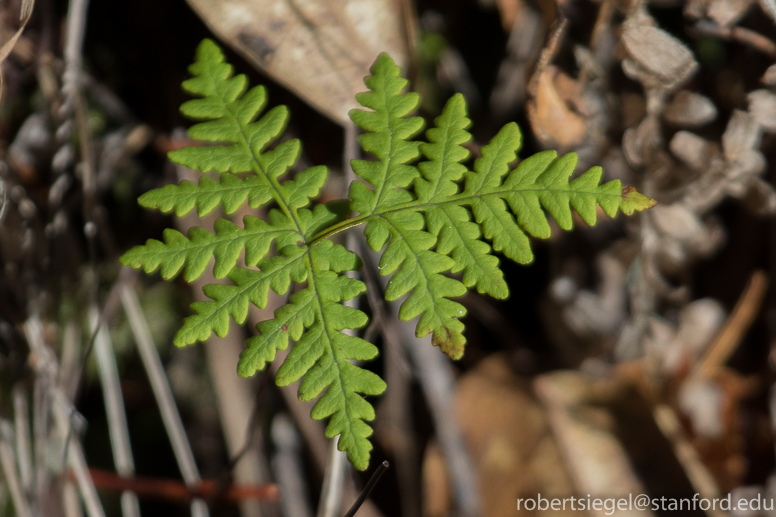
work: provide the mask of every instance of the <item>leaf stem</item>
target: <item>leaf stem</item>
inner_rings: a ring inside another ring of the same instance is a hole
[[[466,192],[461,192],[448,197],[444,201],[434,200],[420,203],[416,200],[394,206],[384,210],[347,219],[318,232],[306,244],[311,246],[319,241],[330,237],[338,233],[367,222],[371,219],[388,213],[399,212],[405,210],[422,211],[427,207],[451,204],[460,205],[469,205],[473,200],[488,196],[503,197],[508,194],[530,192],[570,192],[565,189],[537,188],[522,188],[516,189],[496,190],[479,194],[473,194]],[[601,197],[616,197],[622,199],[622,194],[613,195],[597,192],[575,191],[577,193],[587,193],[597,195]]]

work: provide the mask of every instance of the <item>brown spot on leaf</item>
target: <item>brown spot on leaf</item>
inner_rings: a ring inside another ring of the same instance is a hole
[[[242,32],[237,37],[239,42],[255,54],[255,55],[262,63],[266,65],[268,59],[275,51],[275,49],[271,43],[266,39],[259,35]]]
[[[447,328],[443,328],[442,331],[436,331],[433,333],[432,342],[434,346],[438,346],[440,350],[454,360],[460,359],[463,355],[464,347],[466,340],[461,334],[452,332]]]

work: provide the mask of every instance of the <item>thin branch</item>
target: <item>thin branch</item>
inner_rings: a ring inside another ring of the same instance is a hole
[[[695,372],[699,377],[710,378],[725,365],[739,345],[759,312],[763,300],[769,283],[768,276],[764,271],[758,270],[752,274],[746,287],[730,316],[698,365]]]
[[[0,65],[9,56],[22,34],[27,24],[31,17],[34,7],[34,0],[22,0],[21,5],[20,19],[21,23],[20,26],[10,39],[5,42],[0,48]],[[3,88],[3,80],[2,67],[0,67],[0,98],[2,98]],[[0,212],[0,218],[3,216]]]
[[[103,395],[114,462],[118,473],[121,477],[129,478],[134,476],[135,471],[131,448],[126,414],[116,361],[110,336],[106,326],[100,326],[99,311],[96,305],[91,305],[88,311],[89,327],[96,330],[95,344],[94,348]],[[122,514],[126,517],[140,517],[140,511],[138,499],[134,493],[129,491],[122,494],[121,500]]]
[[[0,422],[0,461],[5,479],[5,483],[9,489],[11,497],[16,513],[20,517],[33,517],[31,510],[23,492],[18,473],[14,459],[14,453],[12,444],[14,440],[13,436],[14,432],[13,427],[11,423],[3,419]]]
[[[36,382],[34,390],[35,410],[36,464],[38,468],[38,476],[36,488],[41,496],[46,495],[48,470],[46,462],[46,451],[48,435],[48,416],[51,411],[61,439],[68,438],[66,443],[68,463],[75,474],[88,517],[104,517],[105,515],[87,468],[86,462],[80,442],[71,439],[71,415],[76,413],[64,392],[55,387],[58,374],[57,360],[52,350],[46,344],[43,337],[43,327],[39,316],[35,313],[24,323],[24,331],[30,350],[30,357],[34,358],[31,365],[36,372]]]
[[[271,429],[271,435],[275,450],[275,454],[272,460],[272,466],[282,494],[281,505],[283,515],[297,517],[311,517],[314,513],[310,507],[306,479],[302,457],[303,449],[300,437],[289,416],[283,412],[273,419]]]
[[[403,517],[417,517],[421,514],[420,474],[417,462],[418,447],[417,440],[412,428],[411,401],[411,384],[413,373],[407,360],[405,348],[400,334],[389,314],[382,293],[382,287],[376,277],[375,268],[369,264],[362,268],[363,279],[367,286],[366,294],[372,313],[373,325],[383,337],[385,362],[385,380],[389,387],[378,412],[378,419],[383,422],[378,429],[378,436],[390,444],[389,448],[394,457]],[[360,256],[367,257],[369,252],[365,240],[360,238]]]
[[[89,472],[97,487],[103,490],[123,492],[132,491],[144,498],[176,502],[187,502],[197,498],[201,499],[220,498],[233,502],[238,502],[250,499],[263,500],[277,500],[279,493],[275,484],[253,485],[231,484],[224,489],[218,480],[204,480],[195,487],[189,487],[184,483],[174,479],[143,477],[124,478],[108,471],[90,468]]]
[[[68,463],[74,474],[86,508],[88,517],[106,517],[102,507],[93,482],[89,472],[81,443],[75,439],[69,438],[66,446],[68,450]],[[52,391],[54,418],[61,436],[71,436],[70,416],[73,412],[72,406],[67,400],[65,394],[55,387]]]
[[[720,497],[721,492],[713,476],[703,462],[698,452],[685,435],[678,417],[670,407],[664,404],[658,404],[653,409],[653,417],[658,427],[665,437],[670,441],[677,459],[682,466],[691,484],[703,499],[714,500]],[[706,510],[706,514],[710,517],[726,517],[726,512],[715,509]]]
[[[136,294],[126,282],[122,282],[118,292],[120,296],[144,366],[146,370],[153,391],[180,470],[185,483],[191,488],[197,486],[201,481],[191,447],[186,435],[168,380],[166,376],[147,322]],[[195,500],[192,504],[192,515],[207,515],[207,507],[204,502]]]
[[[337,443],[338,439],[331,439],[330,454],[323,485],[321,492],[321,498],[316,517],[334,517],[338,516],[341,508],[347,458],[346,453],[338,450]]]
[[[34,482],[32,452],[30,434],[29,411],[29,406],[27,400],[27,394],[20,384],[17,383],[13,389],[14,421],[15,429],[16,453],[22,485],[25,492],[29,493],[33,490]]]
[[[116,309],[118,297],[118,289],[120,286],[120,280],[113,284],[101,312],[98,315],[98,324],[92,328],[89,339],[82,354],[78,363],[78,367],[74,369],[74,373],[70,379],[72,393],[66,390],[66,394],[69,396],[69,400],[75,400],[77,395],[78,389],[81,384],[80,381],[82,377],[89,357],[92,351],[98,334],[100,330],[114,313]]]
[[[61,363],[59,371],[58,385],[71,400],[74,400],[76,395],[79,370],[79,351],[81,343],[81,335],[78,324],[73,320],[69,320],[65,325],[61,353]]]
[[[63,91],[67,97],[71,98],[81,86],[81,77],[82,51],[86,25],[89,0],[70,0],[68,10],[66,30],[66,38],[64,51],[65,65],[65,71],[63,75]]]
[[[265,371],[262,375],[259,383],[259,387],[255,394],[254,403],[244,441],[243,445],[230,459],[226,469],[227,473],[231,472],[239,462],[254,446],[254,435],[259,423],[260,409],[259,400],[267,388],[271,375]]]
[[[359,495],[357,499],[343,517],[353,517],[366,499],[369,496],[379,480],[385,472],[390,466],[388,461],[383,461],[373,474],[367,484]]]
[[[32,315],[24,325],[24,332],[30,351],[30,357],[35,359],[31,361],[35,374],[35,380],[33,388],[33,433],[35,461],[35,489],[38,500],[43,502],[50,492],[49,487],[51,474],[46,462],[46,451],[48,446],[49,432],[49,421],[51,398],[49,391],[54,382],[58,369],[56,358],[53,352],[44,342],[42,330],[42,324],[38,315]]]
[[[67,479],[63,485],[63,509],[64,517],[83,517],[83,511],[78,496],[78,491],[76,485],[73,480]]]
[[[553,25],[547,43],[541,52],[534,71],[528,84],[527,91],[531,97],[536,97],[540,77],[542,73],[547,67],[558,52],[562,38],[565,34],[568,27],[568,19],[562,16]]]
[[[746,28],[734,26],[735,27],[722,27],[711,21],[707,20],[699,20],[691,29],[699,33],[716,37],[726,40],[732,40],[751,47],[773,58],[776,58],[776,43],[772,40],[756,32]]]
[[[460,427],[456,421],[452,398],[455,387],[455,380],[449,359],[432,345],[430,336],[418,339],[415,335],[415,325],[411,322],[399,320],[398,314],[400,303],[390,303],[392,322],[388,327],[395,327],[400,335],[407,354],[410,359],[430,410],[437,436],[448,466],[456,504],[463,517],[474,517],[480,515],[478,486],[475,469],[464,440]],[[365,268],[370,267],[375,271],[380,257],[364,245],[362,257]],[[388,281],[387,277],[380,276],[380,281],[384,288]]]

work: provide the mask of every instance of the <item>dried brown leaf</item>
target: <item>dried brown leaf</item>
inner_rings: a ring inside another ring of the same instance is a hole
[[[683,11],[686,17],[694,19],[698,19],[705,16],[708,8],[709,0],[689,0],[685,3]]]
[[[580,144],[584,140],[586,129],[586,124],[583,118],[568,106],[572,102],[581,103],[579,86],[575,81],[562,73],[555,66],[548,66],[538,78],[536,98],[528,103],[528,114],[534,132],[544,145],[551,147],[572,148]],[[563,89],[558,89],[559,83]]]
[[[772,186],[760,178],[753,178],[748,185],[748,189],[743,199],[743,202],[746,208],[759,215],[773,215],[776,211],[776,192]]]
[[[22,0],[20,8],[20,26],[13,35],[13,36],[0,46],[0,64],[8,58],[21,36],[31,16],[34,9],[35,0]],[[0,99],[2,98],[3,88],[3,80],[2,67],[0,66]]]
[[[482,515],[493,516],[525,515],[531,512],[516,512],[515,497],[535,497],[539,493],[550,493],[562,496],[574,493],[574,487],[567,471],[558,446],[550,430],[545,410],[532,394],[530,384],[513,373],[509,368],[507,358],[499,353],[484,359],[459,380],[455,398],[456,412],[468,446],[477,466],[481,489]],[[568,509],[558,515],[572,515]]]
[[[704,96],[687,90],[682,90],[675,95],[673,99],[665,108],[663,112],[663,116],[666,121],[677,126],[692,127],[696,127],[704,125],[714,120],[717,115],[717,109],[711,100]]]
[[[762,128],[769,132],[776,132],[776,95],[767,90],[761,89],[752,92],[748,94],[747,98],[749,102],[749,112],[755,119]]]
[[[755,117],[751,114],[740,110],[735,110],[732,115],[722,138],[723,149],[725,158],[730,162],[735,162],[742,158],[745,152],[753,150],[759,144],[761,136],[759,124]]]
[[[399,2],[383,0],[226,0],[215,2],[208,0],[188,0],[189,4],[216,34],[255,65],[289,88],[321,112],[341,124],[350,124],[347,114],[350,109],[356,107],[355,94],[365,90],[363,79],[380,51],[387,51],[400,66],[406,66],[408,58],[405,30]]]
[[[679,131],[673,137],[669,145],[671,152],[677,157],[693,169],[698,170],[705,168],[709,163],[711,156],[711,151],[712,147],[711,143],[696,135],[690,132],[684,131]]]
[[[624,133],[622,142],[624,155],[630,164],[634,166],[641,166],[653,160],[655,156],[655,151],[661,147],[662,138],[658,121],[655,117],[647,116],[637,127],[628,128]]]
[[[525,7],[522,0],[498,0],[497,4],[503,28],[508,33],[512,28],[516,19],[520,14],[522,9]]]
[[[744,17],[746,13],[752,4],[752,0],[711,0],[708,6],[707,14],[709,18],[713,19],[719,25],[723,27],[732,26]]]
[[[615,423],[612,413],[605,406],[589,404],[591,400],[604,402],[609,397],[616,396],[617,386],[613,383],[597,382],[578,372],[572,371],[558,371],[536,377],[533,387],[547,412],[550,423],[562,451],[572,477],[580,493],[589,494],[593,497],[616,497],[632,493],[643,493],[645,490],[623,445],[614,431]],[[591,516],[604,516],[602,511],[590,511]],[[653,515],[650,508],[642,514],[646,517]]]
[[[763,83],[769,86],[776,86],[776,64],[769,67],[766,71],[761,79]]]
[[[650,214],[655,225],[663,234],[685,242],[693,242],[707,233],[706,227],[697,215],[682,204],[660,204],[651,210]]]
[[[625,27],[622,37],[622,41],[629,55],[639,67],[666,86],[672,86],[683,82],[691,77],[698,69],[698,65],[691,51],[680,41],[661,29],[647,25],[637,25],[629,22]]]

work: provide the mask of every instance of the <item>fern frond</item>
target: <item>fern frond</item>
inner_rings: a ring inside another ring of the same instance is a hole
[[[349,193],[353,210],[360,214],[354,221],[366,223],[364,233],[371,248],[379,252],[387,245],[380,261],[381,274],[393,274],[385,295],[390,301],[411,292],[400,308],[400,318],[407,320],[420,316],[416,331],[418,337],[433,333],[433,342],[454,359],[462,355],[465,342],[461,320],[466,310],[450,299],[462,295],[469,286],[500,299],[509,295],[498,261],[481,237],[489,240],[496,251],[521,264],[534,260],[528,235],[547,239],[551,233],[547,213],[565,230],[572,229],[572,207],[590,226],[596,222],[596,204],[611,218],[620,210],[627,214],[650,207],[654,201],[634,191],[622,191],[619,179],[600,185],[602,170],[598,166],[569,182],[578,158],[572,153],[559,158],[553,150],[536,154],[510,170],[522,142],[517,124],[509,123],[484,147],[471,172],[462,163],[470,154],[463,145],[471,139],[465,101],[459,94],[452,97],[426,134],[429,143],[408,141],[420,126],[410,115],[416,98],[401,92],[407,84],[397,79],[399,69],[386,55],[380,55],[365,83],[372,91],[356,96],[360,103],[373,111],[351,110],[351,119],[367,133],[359,138],[363,149],[377,157],[377,162],[353,161],[354,171],[372,187],[354,182]],[[416,148],[427,158],[414,168],[408,163],[417,157]],[[443,275],[462,272],[461,282]]]
[[[365,82],[370,91],[357,94],[356,98],[361,105],[373,111],[351,110],[350,117],[360,127],[368,132],[357,137],[364,150],[375,155],[379,161],[353,160],[352,166],[355,173],[365,181],[367,185],[356,181],[351,184],[349,194],[354,212],[361,215],[372,215],[378,210],[390,208],[413,200],[413,196],[405,190],[419,174],[417,168],[408,164],[419,156],[419,142],[407,141],[422,129],[424,123],[421,117],[406,117],[419,103],[418,93],[402,93],[409,82],[400,76],[400,69],[387,54],[382,53],[372,67],[372,75],[365,78]]]
[[[370,359],[378,354],[375,346],[341,331],[362,327],[368,319],[363,312],[340,304],[363,293],[364,284],[343,274],[361,266],[356,255],[328,241],[309,243],[314,234],[341,221],[345,216],[342,203],[319,204],[312,210],[305,208],[318,195],[326,179],[326,167],[312,167],[283,182],[282,177],[296,164],[300,151],[299,140],[287,140],[269,149],[281,135],[289,118],[286,107],[276,107],[257,119],[266,104],[266,92],[261,86],[248,90],[244,75],[232,76],[232,67],[225,63],[221,49],[207,39],[198,47],[196,63],[189,68],[194,77],[184,82],[184,88],[199,98],[186,102],[181,109],[184,114],[203,121],[189,129],[189,137],[214,144],[182,148],[168,154],[174,162],[205,172],[219,172],[218,181],[204,175],[197,183],[188,181],[158,189],[140,196],[141,205],[181,216],[195,208],[203,216],[221,205],[227,214],[235,211],[246,202],[255,209],[273,201],[277,208],[270,209],[266,220],[246,215],[242,228],[225,219],[216,219],[214,233],[195,226],[185,235],[167,228],[161,242],[153,239],[126,252],[121,263],[150,272],[160,269],[163,277],[168,279],[183,270],[187,282],[199,278],[214,258],[213,276],[229,278],[230,284],[206,284],[203,292],[210,300],[192,303],[193,315],[187,318],[173,340],[178,347],[208,339],[212,333],[223,337],[228,333],[230,319],[241,324],[246,320],[250,305],[266,308],[270,289],[281,296],[289,292],[294,284],[306,284],[304,288],[291,295],[290,303],[277,310],[274,319],[258,324],[259,335],[249,341],[238,366],[239,375],[250,376],[274,358],[277,350],[286,348],[290,338],[298,342],[276,376],[279,384],[288,384],[301,378],[299,397],[308,401],[324,393],[313,409],[312,418],[330,418],[327,436],[340,435],[339,446],[358,468],[365,469],[369,458],[371,429],[364,421],[374,419],[374,409],[362,396],[381,394],[386,385],[374,374],[349,362]],[[239,256],[244,251],[245,267],[236,267]],[[269,255],[273,245],[278,254]]]
[[[403,93],[408,84],[390,57],[381,54],[364,80],[369,90],[356,96],[365,109],[350,111],[351,119],[366,132],[358,138],[364,150],[376,157],[375,161],[355,160],[352,167],[361,180],[350,184],[348,199],[308,207],[319,195],[328,175],[325,167],[313,167],[284,178],[297,161],[302,147],[297,139],[279,142],[290,115],[283,105],[262,113],[268,100],[261,86],[249,89],[245,76],[234,76],[219,47],[207,39],[199,47],[184,88],[196,97],[181,106],[183,114],[201,121],[189,129],[190,137],[205,143],[170,152],[172,161],[205,173],[197,182],[185,181],[143,194],[138,201],[144,206],[181,216],[195,209],[202,216],[220,207],[229,215],[247,203],[252,209],[269,205],[265,219],[246,215],[241,226],[225,219],[216,219],[213,232],[194,226],[186,235],[167,228],[161,241],[153,239],[124,253],[121,263],[170,278],[182,272],[186,281],[197,280],[212,262],[214,275],[231,283],[205,285],[207,300],[196,302],[173,341],[180,346],[227,334],[231,321],[244,324],[251,305],[265,309],[271,292],[290,296],[271,319],[257,324],[258,334],[248,340],[238,365],[238,375],[250,377],[295,342],[275,377],[280,386],[300,381],[298,395],[303,401],[318,398],[311,417],[329,420],[326,435],[339,438],[339,447],[359,470],[368,466],[374,409],[363,397],[382,393],[387,386],[379,377],[354,363],[373,359],[379,350],[353,333],[367,323],[366,314],[345,304],[366,291],[364,283],[348,275],[362,266],[358,256],[325,238],[365,222],[364,234],[371,249],[382,252],[379,264],[382,275],[391,275],[385,295],[389,301],[405,297],[398,315],[406,321],[418,317],[417,336],[433,334],[433,342],[454,359],[463,355],[465,307],[453,300],[472,288],[500,299],[509,293],[494,250],[519,263],[533,260],[529,237],[548,238],[550,215],[564,230],[572,227],[572,208],[589,224],[595,224],[597,205],[609,216],[646,209],[655,202],[632,189],[621,190],[619,180],[600,185],[602,170],[597,167],[570,181],[577,160],[573,153],[559,158],[552,150],[529,157],[512,170],[521,139],[517,125],[508,123],[482,150],[471,171],[466,165],[469,121],[463,96],[453,96],[426,135],[428,142],[414,140],[424,125],[423,119],[411,115],[419,100],[416,93]]]
[[[432,251],[436,239],[430,233],[423,231],[423,218],[419,213],[400,212],[382,216],[390,230],[392,237],[380,261],[380,272],[385,275],[396,272],[388,283],[385,294],[386,300],[393,301],[412,291],[400,307],[399,318],[408,321],[420,315],[416,331],[419,338],[432,332],[434,344],[452,357],[461,358],[465,341],[463,334],[464,326],[459,319],[466,314],[465,307],[449,298],[465,295],[467,289],[461,282],[443,275],[454,266],[454,261],[448,256]]]
[[[462,281],[466,287],[476,287],[479,292],[501,299],[508,296],[508,288],[500,269],[498,259],[492,255],[490,246],[482,240],[479,227],[470,221],[470,216],[464,208],[453,204],[439,204],[448,197],[458,193],[458,182],[468,170],[460,163],[469,157],[469,151],[462,145],[470,140],[471,136],[466,130],[471,123],[466,114],[466,105],[462,94],[456,94],[446,104],[441,116],[435,120],[436,127],[427,130],[428,144],[421,144],[420,149],[427,160],[417,166],[423,177],[416,179],[414,187],[419,202],[430,204],[424,209],[428,232],[437,237],[436,251],[452,257],[454,262],[451,273],[463,272]]]
[[[305,256],[307,288],[292,295],[289,303],[276,310],[274,319],[258,324],[259,335],[246,341],[247,348],[241,355],[238,373],[242,376],[252,375],[274,359],[277,351],[287,349],[290,338],[297,342],[276,375],[276,384],[284,386],[302,379],[298,392],[300,400],[311,400],[326,392],[314,405],[311,416],[316,419],[331,417],[325,434],[329,437],[340,435],[339,448],[346,451],[351,462],[362,471],[368,466],[369,452],[372,447],[368,439],[373,430],[363,421],[375,419],[374,409],[361,395],[380,395],[385,389],[385,383],[376,375],[353,364],[349,361],[374,359],[378,352],[376,347],[360,338],[344,334],[342,330],[359,328],[366,324],[367,318],[363,312],[340,304],[365,292],[364,283],[339,273],[361,267],[358,257],[340,245],[335,245],[328,241],[321,241],[309,249]]]
[[[215,234],[200,227],[192,227],[188,233],[188,237],[173,229],[166,229],[163,234],[165,242],[149,239],[145,246],[138,246],[126,253],[123,258],[124,263],[133,267],[143,267],[148,274],[161,267],[161,276],[167,280],[176,276],[185,265],[184,279],[190,282],[200,277],[213,257],[216,259],[213,273],[216,278],[223,278],[234,268],[241,251],[245,248],[245,261],[247,266],[254,266],[268,253],[273,242],[277,240],[281,242],[280,247],[295,242],[299,237],[291,221],[274,208],[269,214],[269,223],[255,216],[246,216],[242,228],[228,220],[219,218],[215,222]]]
[[[196,207],[199,216],[207,215],[221,204],[227,214],[234,213],[248,198],[250,207],[257,208],[272,200],[271,186],[256,176],[250,176],[243,180],[234,174],[228,173],[221,173],[218,182],[207,176],[202,176],[197,184],[185,179],[178,185],[168,185],[148,192],[139,197],[139,201],[142,206],[158,209],[165,213],[174,212],[176,216],[183,216]]]
[[[458,319],[466,314],[464,307],[448,298],[464,295],[467,289],[461,281],[442,275],[456,266],[454,260],[432,249],[437,241],[436,236],[424,230],[424,220],[414,207],[419,202],[408,188],[420,175],[418,168],[407,164],[419,156],[421,142],[409,141],[422,127],[422,119],[406,116],[418,105],[419,97],[413,93],[402,93],[408,82],[399,76],[400,69],[387,54],[380,54],[371,70],[372,74],[364,79],[370,92],[357,94],[357,101],[373,111],[351,110],[350,116],[354,123],[368,132],[358,137],[362,148],[376,156],[378,161],[353,160],[353,171],[374,188],[353,181],[349,193],[352,209],[366,219],[365,236],[370,247],[378,252],[388,243],[380,261],[380,271],[383,276],[397,272],[389,281],[385,298],[392,301],[412,291],[400,307],[400,317],[406,321],[421,316],[415,331],[418,338],[432,333],[434,342],[452,357],[460,357],[464,347],[463,324]],[[426,149],[439,161],[428,163],[425,169],[426,181],[417,183],[431,199],[457,188],[451,179],[465,171],[454,167],[469,154],[458,146],[469,138],[456,113],[445,112],[440,119],[445,125],[441,128],[431,130],[431,136],[437,141]],[[409,211],[399,209],[409,203],[414,206]]]

